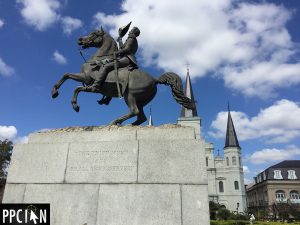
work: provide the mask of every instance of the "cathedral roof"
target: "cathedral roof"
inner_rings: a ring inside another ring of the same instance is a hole
[[[228,115],[227,126],[226,135],[225,148],[228,147],[236,147],[240,148],[238,140],[234,126],[231,115],[229,108],[229,105],[228,108]]]
[[[192,87],[189,73],[189,69],[187,69],[186,83],[185,90],[185,96],[191,99],[192,102],[195,103],[193,92],[193,91]],[[180,117],[196,117],[198,116],[196,107],[192,110],[186,108],[182,106],[181,113]]]

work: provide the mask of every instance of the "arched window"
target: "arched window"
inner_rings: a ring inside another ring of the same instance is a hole
[[[220,205],[220,208],[225,209],[226,209],[226,206],[224,205]]]
[[[235,190],[239,190],[239,185],[238,181],[234,181],[234,184]]]
[[[242,166],[241,157],[239,157],[239,166]]]
[[[300,196],[298,191],[293,190],[293,191],[290,192],[290,199],[300,199]]]
[[[227,156],[226,159],[227,166],[229,166],[229,158]]]
[[[236,157],[234,155],[232,158],[232,165],[236,165],[237,164],[236,159]]]
[[[277,190],[279,191],[276,191],[275,196],[276,196],[276,200],[279,202],[286,201],[286,196],[284,191],[281,190]]]
[[[219,181],[219,192],[224,192],[224,188],[223,181]]]
[[[209,158],[207,156],[206,158],[206,165],[208,168],[208,162]]]

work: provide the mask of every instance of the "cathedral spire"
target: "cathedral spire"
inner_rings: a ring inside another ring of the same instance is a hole
[[[151,104],[150,106],[150,113],[148,126],[153,126],[152,113]]]
[[[187,64],[187,74],[186,78],[185,95],[186,97],[190,98],[193,103],[196,103],[194,99],[194,97],[191,82],[189,72],[189,64]],[[196,107],[194,110],[186,109],[186,108],[182,106],[181,113],[180,117],[196,117],[198,116]]]
[[[228,147],[236,147],[240,148],[239,144],[235,130],[231,115],[229,106],[229,102],[228,105],[228,115],[227,126],[226,135],[225,148]]]

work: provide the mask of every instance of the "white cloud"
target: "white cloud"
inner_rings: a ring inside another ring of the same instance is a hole
[[[14,74],[15,72],[14,68],[13,68],[5,63],[0,56],[0,75],[6,76],[10,76]]]
[[[60,15],[57,12],[61,6],[60,2],[57,0],[17,0],[17,1],[21,6],[21,14],[27,24],[36,28],[37,30],[42,31],[46,30],[46,29],[59,20]]]
[[[76,18],[71,18],[73,17],[66,16],[61,19],[63,30],[65,34],[70,35],[73,31],[82,27],[83,26],[83,22],[80,20]]]
[[[21,137],[17,136],[17,128],[14,126],[1,126],[0,124],[0,140],[2,141],[7,140],[11,141],[15,144],[21,144],[28,143],[28,138],[27,136],[23,136]]]
[[[256,139],[260,138],[269,143],[282,143],[287,142],[295,138],[300,137],[300,107],[297,103],[287,100],[283,99],[283,100],[278,101],[273,105],[260,111],[257,116],[250,118],[243,112],[238,112],[232,111],[231,113],[237,133],[239,140],[243,140]],[[224,138],[225,136],[227,120],[227,112],[220,112],[212,123],[211,126],[211,130],[209,133],[212,137],[219,138]]]
[[[255,152],[249,157],[250,161],[254,164],[261,164],[275,162],[284,160],[293,159],[300,156],[300,150],[298,147],[294,146],[289,146],[285,149],[278,149],[274,148],[270,149],[263,149]]]
[[[250,171],[248,167],[249,166],[243,166],[243,172],[246,174],[250,173]]]
[[[185,62],[191,63],[191,75],[201,77],[210,72],[224,80],[226,86],[242,93],[247,96],[254,96],[265,98],[275,95],[276,88],[287,87],[300,83],[300,77],[297,72],[300,68],[299,62],[292,63],[293,56],[299,51],[299,46],[292,42],[291,37],[286,27],[287,21],[291,18],[292,12],[281,6],[270,3],[254,3],[232,0],[209,1],[205,0],[197,0],[175,1],[168,0],[160,1],[144,0],[140,1],[130,0],[124,0],[121,7],[123,12],[119,15],[107,15],[99,11],[94,17],[97,26],[104,25],[115,38],[118,28],[125,25],[124,22],[135,20],[133,26],[138,26],[142,30],[139,39],[139,43],[142,62],[146,65],[156,66],[165,70],[171,70],[185,76]]]
[[[59,64],[65,64],[67,63],[67,59],[60,53],[56,50],[55,51],[53,54],[53,59]]]
[[[6,139],[10,140],[14,140],[15,139],[17,135],[17,131],[16,127],[12,126],[0,126],[0,140],[2,140],[2,141]]]
[[[27,137],[29,136],[23,136],[21,137],[17,137],[14,141],[15,144],[24,144],[28,143],[29,138]]]
[[[5,23],[3,19],[0,19],[0,28],[3,27],[3,26]]]

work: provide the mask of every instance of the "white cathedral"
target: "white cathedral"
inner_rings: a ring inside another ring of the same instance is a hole
[[[216,157],[214,155],[214,147],[212,143],[206,143],[205,149],[208,184],[208,188],[209,200],[218,203],[231,211],[236,211],[240,213],[245,212],[247,208],[246,203],[246,199],[244,181],[243,166],[241,156],[241,150],[229,109],[228,110],[228,115],[226,135],[224,150],[224,159],[220,156],[219,151]],[[177,122],[179,125],[191,126],[195,128],[197,137],[201,139],[201,120],[197,113],[197,109],[191,110],[182,107],[181,114]],[[195,102],[189,73],[187,69],[186,85],[185,90],[185,95]]]

